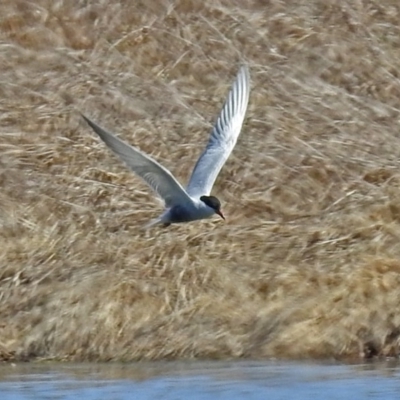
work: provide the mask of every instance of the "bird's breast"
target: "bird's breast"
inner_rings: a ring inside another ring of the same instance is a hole
[[[207,207],[201,207],[182,205],[177,205],[170,208],[169,213],[169,218],[171,223],[176,223],[187,222],[200,219],[208,218],[215,213],[211,208]]]

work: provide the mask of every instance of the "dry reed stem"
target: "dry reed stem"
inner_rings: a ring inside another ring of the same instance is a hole
[[[398,355],[400,326],[400,133],[400,42],[398,1],[269,1],[245,0],[193,1],[130,1],[2,0],[0,4],[0,359],[119,360],[195,358],[277,357],[299,358],[316,357],[349,358]],[[143,233],[139,228],[162,210],[148,189],[105,148],[80,119],[81,110],[98,122],[157,158],[185,183],[240,63],[244,60],[249,64],[253,86],[247,120],[236,148],[219,177],[214,193],[222,199],[228,222],[210,220]]]

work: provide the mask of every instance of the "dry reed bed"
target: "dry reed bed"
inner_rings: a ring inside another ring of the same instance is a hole
[[[400,152],[399,121],[400,6],[397,1],[278,1],[104,1],[39,0],[35,2],[3,0],[0,5],[0,352],[2,359],[118,360],[177,358],[278,357],[350,357],[397,356],[399,352],[400,304]],[[148,189],[117,160],[79,119],[79,110],[169,166],[181,180],[187,179],[242,59],[250,65],[253,86],[247,120],[237,146],[217,182],[214,193],[222,199],[228,222],[213,220],[142,233],[138,228],[161,211]]]

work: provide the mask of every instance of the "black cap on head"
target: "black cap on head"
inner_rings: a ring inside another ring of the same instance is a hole
[[[225,219],[225,218],[221,210],[221,204],[219,200],[219,199],[214,196],[201,196],[200,199],[202,201],[208,206],[213,209],[214,209],[216,214],[217,214],[222,217],[221,218]]]

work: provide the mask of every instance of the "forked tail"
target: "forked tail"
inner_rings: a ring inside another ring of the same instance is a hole
[[[157,218],[152,220],[141,228],[144,230],[146,230],[158,224],[163,223],[162,216],[161,216]]]

